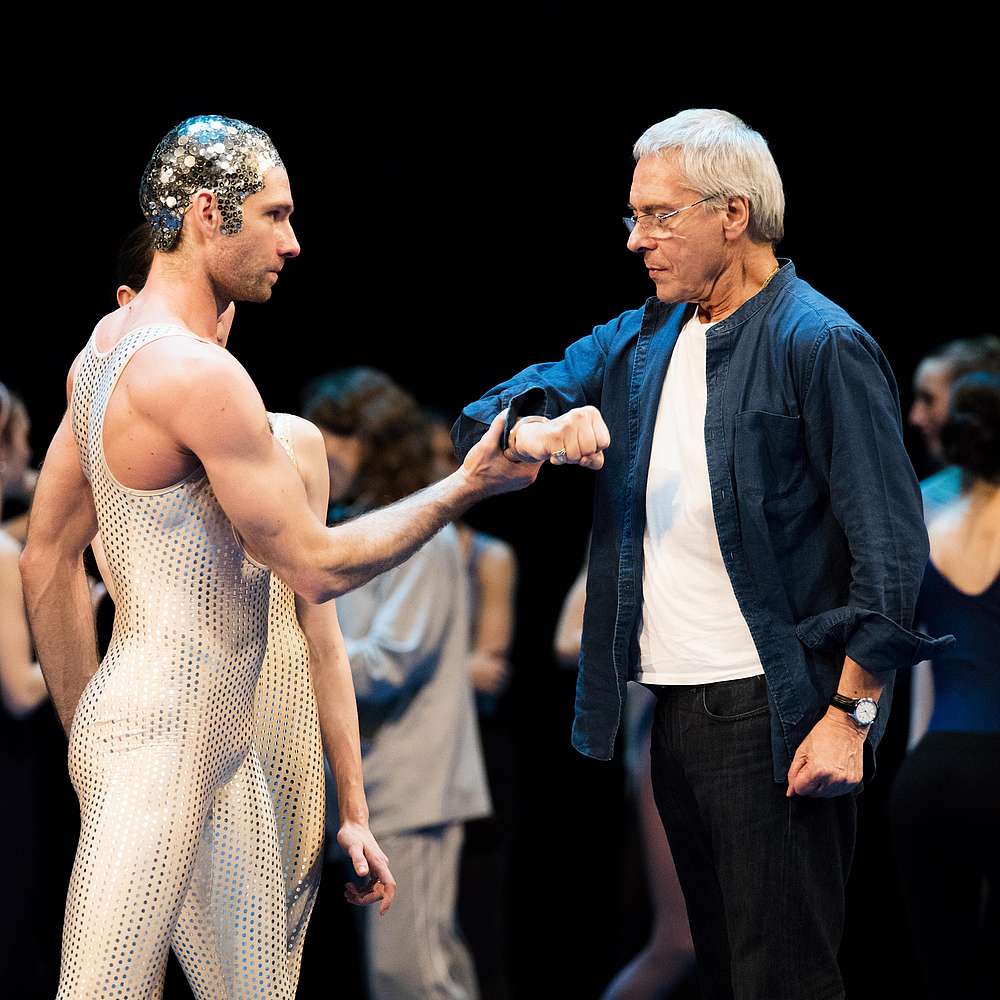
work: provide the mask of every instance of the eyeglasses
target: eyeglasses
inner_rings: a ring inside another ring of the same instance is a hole
[[[674,228],[666,224],[668,220],[689,209],[710,200],[709,196],[687,206],[665,213],[649,213],[622,217],[622,221],[630,234],[638,227],[641,232],[654,238],[666,238],[673,234]]]

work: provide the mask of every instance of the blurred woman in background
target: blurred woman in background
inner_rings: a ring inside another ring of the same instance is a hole
[[[14,535],[0,528],[0,776],[0,876],[9,905],[0,908],[0,977],[5,995],[27,998],[54,996],[59,966],[59,929],[75,834],[73,798],[65,768],[65,740],[48,700],[48,692],[33,652],[22,593],[18,561],[27,517],[17,517],[12,524]],[[22,490],[34,480],[31,474],[28,413],[24,403],[0,383],[0,522],[7,488]],[[20,500],[23,512],[31,493]]]
[[[13,716],[19,719],[29,714],[49,696],[39,666],[34,660],[23,600],[18,562],[23,536],[11,535],[5,523],[0,532],[0,682],[5,709]],[[29,467],[31,452],[28,436],[30,424],[25,404],[0,383],[0,522],[2,522],[4,496],[10,484],[23,484]],[[22,518],[18,518],[15,528],[20,527]]]
[[[961,491],[929,523],[930,556],[914,619],[936,634],[954,633],[958,641],[933,660],[934,707],[927,732],[900,769],[892,794],[891,815],[899,873],[915,940],[932,998],[991,996],[996,983],[992,953],[1000,934],[1000,689],[1000,374],[978,371],[954,381],[948,415],[939,433],[943,457],[961,472]]]

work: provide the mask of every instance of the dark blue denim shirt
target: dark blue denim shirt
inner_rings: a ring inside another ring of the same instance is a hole
[[[764,668],[769,692],[775,781],[784,781],[795,749],[825,711],[837,687],[846,653],[867,670],[886,675],[879,716],[868,735],[872,752],[886,726],[894,671],[929,657],[940,641],[911,630],[914,608],[929,552],[919,488],[903,444],[899,399],[892,371],[877,344],[847,313],[796,276],[792,262],[786,261],[770,284],[707,332],[705,441],[716,528],[726,569]],[[463,456],[498,412],[509,406],[508,429],[521,416],[538,413],[550,418],[585,404],[600,408],[612,441],[597,479],[573,744],[584,755],[610,760],[621,720],[627,682],[638,664],[647,471],[663,379],[679,332],[696,307],[650,299],[569,346],[560,362],[533,365],[465,408],[452,433]]]

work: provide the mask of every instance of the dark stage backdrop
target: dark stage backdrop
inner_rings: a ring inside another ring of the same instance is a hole
[[[793,258],[801,276],[848,309],[881,343],[897,374],[906,407],[913,368],[920,355],[945,339],[996,329],[983,309],[983,289],[992,288],[990,165],[978,151],[987,99],[968,67],[944,76],[924,58],[939,42],[925,37],[919,51],[890,24],[866,19],[842,33],[765,23],[749,38],[745,28],[644,17],[592,24],[556,4],[537,5],[532,15],[396,16],[304,16],[292,4],[263,15],[217,3],[205,9],[20,16],[10,36],[5,113],[7,273],[0,378],[25,396],[34,420],[33,444],[40,457],[62,413],[65,372],[98,318],[113,306],[115,254],[122,238],[140,220],[136,183],[151,151],[169,126],[192,114],[219,113],[250,121],[270,132],[290,171],[302,255],[286,268],[269,305],[240,305],[230,344],[274,410],[296,410],[303,383],[329,369],[360,363],[382,368],[425,402],[449,412],[528,363],[557,357],[567,343],[651,294],[640,262],[626,251],[621,221],[631,174],[630,146],[645,127],[686,107],[723,107],[740,115],[768,138],[784,179],[788,206],[781,254]],[[623,930],[640,901],[622,900],[626,847],[622,766],[584,760],[569,749],[574,677],[555,668],[550,649],[557,609],[583,558],[590,518],[591,474],[549,468],[530,492],[485,503],[470,521],[513,542],[519,556],[521,608],[511,700],[520,769],[513,896],[512,966],[519,993],[543,970],[561,975],[567,996],[594,997],[623,957]],[[909,959],[887,859],[879,796],[893,773],[890,759],[870,791],[844,957],[857,997],[882,976],[906,983]],[[302,996],[337,977],[333,944],[307,952]]]

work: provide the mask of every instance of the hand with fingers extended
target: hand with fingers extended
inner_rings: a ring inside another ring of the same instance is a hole
[[[356,874],[366,880],[359,886],[351,882],[345,884],[344,898],[354,905],[366,905],[381,899],[379,914],[383,914],[391,907],[396,891],[396,883],[388,865],[388,859],[379,846],[366,823],[346,822],[341,825],[337,835],[337,842],[350,858]]]
[[[829,798],[845,794],[856,788],[863,778],[863,752],[866,730],[860,728],[840,710],[830,709],[809,732],[796,751],[787,776],[787,797],[802,796]]]
[[[541,416],[530,416],[520,419],[510,433],[505,454],[512,462],[550,462],[554,464],[574,464],[595,470],[602,468],[604,463],[604,450],[610,446],[610,434],[599,410],[591,405],[572,409],[558,417],[550,420]]]
[[[503,410],[494,418],[485,434],[467,454],[463,463],[462,471],[474,488],[484,496],[488,496],[518,490],[530,485],[537,476],[541,460],[536,464],[528,460],[513,462],[500,448],[500,442],[508,411]]]

